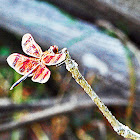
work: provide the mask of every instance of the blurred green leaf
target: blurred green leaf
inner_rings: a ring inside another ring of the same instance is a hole
[[[10,54],[10,50],[8,46],[0,46],[0,56],[8,56]]]

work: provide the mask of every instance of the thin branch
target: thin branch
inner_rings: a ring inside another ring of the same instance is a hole
[[[56,103],[60,103],[60,98],[48,98],[50,99],[45,99],[37,101],[32,102],[31,100],[30,103],[26,103],[18,104],[13,103],[9,100],[4,99],[0,99],[0,110],[1,114],[3,112],[10,112],[26,110],[35,110],[39,108],[41,109],[45,109],[46,107],[50,107],[55,106]],[[72,95],[65,97],[61,100],[61,104],[62,102],[64,103],[68,102],[72,96],[75,96],[75,98],[80,98],[80,100],[78,100],[77,106],[82,106],[86,108],[90,106],[95,106],[92,101],[88,98],[84,97],[82,99],[83,94],[79,95]],[[128,101],[127,99],[119,98],[112,99],[112,97],[107,97],[109,98],[103,97],[102,96],[102,100],[106,105],[111,106],[126,106],[128,105]],[[139,103],[135,103],[134,107],[139,107]]]
[[[86,102],[84,106],[80,105],[78,107],[77,102],[77,100],[76,99],[72,97],[72,99],[68,102],[60,104],[56,106],[51,107],[42,111],[37,111],[39,112],[25,114],[24,116],[17,120],[7,123],[0,125],[0,132],[2,132],[12,130],[16,128],[28,125],[35,122],[38,122],[46,120],[46,118],[52,117],[52,116],[64,113],[67,113],[75,110],[76,109],[83,107],[85,107],[86,106]],[[88,107],[89,105],[89,104],[87,105]],[[92,106],[91,103],[90,105]]]
[[[102,140],[106,140],[107,139],[106,136],[107,138],[106,133],[106,128],[104,122],[100,120],[95,120],[91,122],[91,125],[98,127],[100,134],[100,139]]]
[[[12,130],[16,128],[22,127],[31,124],[35,122],[42,121],[43,121],[53,116],[60,114],[68,113],[77,110],[75,109],[80,109],[85,108],[92,107],[96,104],[92,104],[94,103],[88,99],[80,100],[81,101],[77,100],[81,97],[75,95],[71,96],[70,97],[69,102],[67,98],[65,102],[58,105],[55,104],[58,103],[59,99],[49,99],[51,100],[47,102],[47,100],[40,101],[40,103],[36,102],[31,105],[28,104],[18,105],[13,106],[11,109],[16,110],[23,109],[27,109],[27,108],[31,110],[32,109],[43,108],[48,107],[48,108],[38,112],[25,114],[24,117],[19,120],[15,120],[11,122],[5,123],[1,125],[0,126],[0,132],[2,132]],[[127,106],[127,101],[124,100],[116,100],[121,102],[122,103],[119,104]],[[110,105],[111,101],[110,99],[103,99],[103,101],[109,105]],[[113,106],[114,105],[118,105],[118,102],[114,102]],[[10,111],[9,104],[8,106],[8,107]],[[3,111],[5,112],[4,109]],[[124,104],[123,102],[124,101]]]
[[[136,140],[140,139],[140,134],[137,133],[133,131],[127,126],[124,125],[117,120],[116,119],[108,109],[97,95],[92,89],[91,87],[84,78],[81,74],[78,69],[78,64],[73,60],[71,58],[69,54],[69,52],[65,53],[67,54],[66,61],[65,60],[66,65],[66,69],[73,74],[72,75],[72,76],[76,81],[85,91],[91,98],[98,107],[103,114],[106,118],[113,128],[117,133],[125,138],[130,138]]]
[[[131,55],[133,54],[136,58],[138,62],[139,66],[140,64],[140,52],[138,48],[137,48],[133,42],[131,42],[127,35],[122,32],[122,31],[118,29],[109,22],[104,20],[98,20],[96,23],[98,26],[103,28],[112,32],[116,35],[116,39],[117,37],[124,45],[124,47],[131,51],[132,54],[128,53],[126,50],[127,61],[128,65],[127,63],[129,69],[129,73],[130,89],[130,95],[128,101],[128,105],[126,111],[126,124],[129,126],[131,126],[130,120],[132,116],[134,104],[136,102],[135,98],[136,100],[136,72],[137,72],[134,66],[135,66],[135,63],[132,56]]]

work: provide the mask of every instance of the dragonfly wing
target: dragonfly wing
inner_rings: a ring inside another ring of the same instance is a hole
[[[28,33],[26,34],[22,37],[22,48],[25,53],[31,56],[35,57],[40,58],[42,54],[42,51],[40,47],[34,40],[31,34]]]
[[[35,67],[39,64],[39,62],[37,58],[33,58],[27,57],[23,55],[16,53],[14,53],[10,55],[7,59],[8,64],[17,72],[22,75],[24,75],[31,71]],[[33,72],[28,76],[32,76],[34,71]]]
[[[56,54],[50,55],[52,54],[47,55],[47,54],[42,57],[43,61],[45,64],[46,65],[56,65],[64,61],[66,57],[66,55],[67,54],[63,53],[58,54],[60,53]]]
[[[48,81],[50,77],[51,72],[50,71],[46,66],[42,64],[43,65],[38,66],[38,67],[34,74],[32,78],[32,81],[40,83],[44,83]]]

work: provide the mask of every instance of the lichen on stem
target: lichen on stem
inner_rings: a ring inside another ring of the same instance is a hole
[[[72,60],[70,55],[68,51],[67,50],[65,51],[66,55],[66,61],[65,59],[66,68],[70,73],[71,71],[72,76],[75,80],[84,90],[91,98],[98,107],[103,114],[106,118],[113,128],[117,133],[125,138],[130,138],[136,140],[140,140],[140,134],[137,133],[132,130],[127,126],[126,126],[121,123],[116,119],[105,105],[94,91],[81,74],[79,70],[78,69],[78,64],[73,60]]]

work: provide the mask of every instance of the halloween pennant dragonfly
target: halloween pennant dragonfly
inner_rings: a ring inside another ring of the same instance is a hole
[[[40,83],[44,83],[47,82],[50,77],[51,72],[50,71],[46,66],[55,65],[59,65],[63,63],[65,61],[66,55],[64,52],[66,51],[66,48],[65,48],[58,52],[58,47],[56,46],[50,46],[50,47],[47,51],[43,52],[42,51],[39,45],[36,43],[31,35],[32,34],[26,33],[22,38],[22,48],[25,54],[29,55],[33,57],[28,57],[18,53],[14,53],[10,55],[7,59],[8,64],[17,72],[22,75],[25,75],[16,82],[14,83],[10,89],[11,90],[21,82],[27,78],[32,76],[32,81]]]

